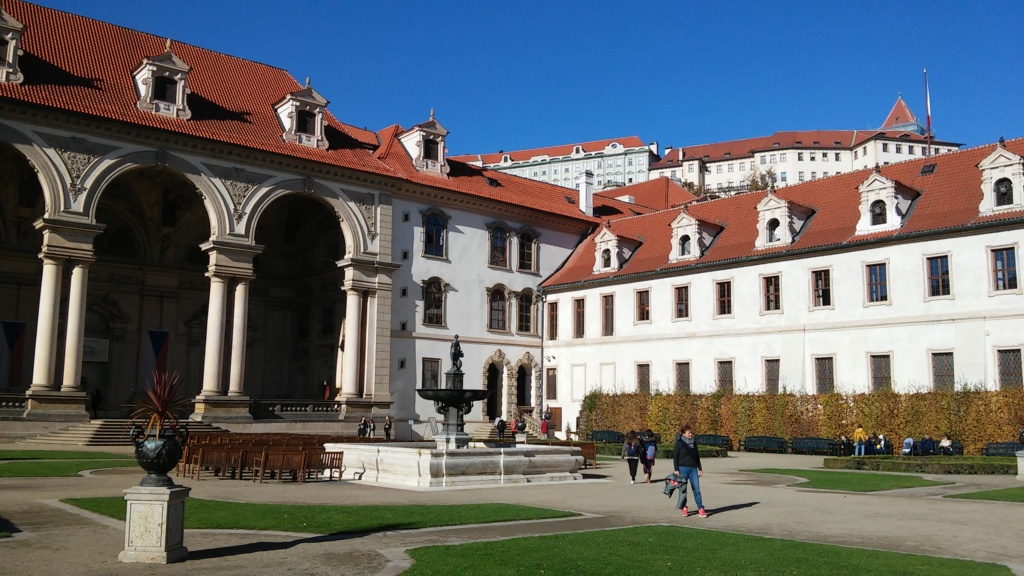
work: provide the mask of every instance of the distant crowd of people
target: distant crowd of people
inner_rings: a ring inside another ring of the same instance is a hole
[[[891,455],[895,453],[895,449],[890,442],[883,434],[872,433],[868,434],[862,425],[858,424],[851,439],[844,435],[839,438],[838,449],[840,456],[854,456]],[[937,442],[931,435],[926,433],[920,440],[916,440],[912,437],[908,437],[903,440],[899,450],[900,455],[954,455],[953,441],[949,433],[944,434],[942,439]]]
[[[360,418],[357,429],[357,433],[359,437],[365,437],[374,438],[376,433],[376,425],[372,417],[364,416]],[[390,441],[393,428],[393,422],[390,416],[386,416],[383,425],[383,429],[386,441]]]

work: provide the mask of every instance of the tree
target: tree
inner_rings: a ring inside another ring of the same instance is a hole
[[[763,172],[756,169],[747,177],[746,181],[749,191],[755,191],[768,190],[776,180],[776,176],[773,169],[770,167]]]

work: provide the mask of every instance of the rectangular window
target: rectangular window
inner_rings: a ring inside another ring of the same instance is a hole
[[[636,377],[637,393],[651,394],[650,381],[650,364],[645,363],[643,364],[637,364],[636,369]]]
[[[779,161],[782,162],[786,162],[787,160],[787,154],[785,153],[780,153],[779,157]]]
[[[857,160],[859,156],[859,151],[855,150],[854,151],[854,160]]]
[[[887,152],[889,151],[889,147],[888,143],[882,143],[882,150],[883,152]]]
[[[1014,349],[998,350],[997,353],[999,384],[1000,389],[1017,389],[1022,387],[1022,364],[1021,349]]]
[[[798,152],[797,155],[797,160],[800,161],[804,161],[804,153],[802,152]]]
[[[834,157],[837,162],[841,161],[841,154],[838,152],[836,152]]]
[[[614,333],[614,295],[604,295],[602,298],[602,336],[612,336]]]
[[[534,304],[533,295],[527,291],[518,296],[517,301],[517,331],[522,334],[534,334]]]
[[[810,174],[810,178],[811,180],[815,180],[817,177],[817,173],[816,171],[812,171]]]
[[[536,241],[533,236],[527,233],[521,233],[518,238],[518,270],[522,271],[533,272],[535,269],[535,253]]]
[[[674,288],[675,300],[675,318],[679,319],[690,318],[689,302],[689,286],[680,286]]]
[[[870,355],[870,362],[872,391],[891,390],[891,355],[885,355]]]
[[[733,163],[729,163],[731,164],[728,164],[728,171],[729,173],[733,173],[735,170],[734,171],[735,166]]]
[[[953,391],[955,375],[954,370],[954,360],[952,352],[944,352],[940,353],[932,353],[932,378],[934,390],[939,391]]]
[[[774,276],[767,276],[763,278],[763,311],[768,312],[781,310],[781,284],[780,277],[776,275]]]
[[[766,165],[767,161],[767,156],[761,156],[760,159],[760,164],[765,165]]]
[[[992,256],[993,289],[997,291],[1016,290],[1018,287],[1016,266],[1015,259],[1015,248],[1006,248],[995,249],[991,250]]]
[[[716,282],[716,305],[717,315],[722,316],[732,315],[731,281]]]
[[[693,173],[694,171],[694,163],[693,165],[692,163],[688,165],[688,169],[687,172],[689,173]]]
[[[927,258],[928,278],[928,297],[934,297],[949,296],[951,293],[949,267],[949,257],[945,255]]]
[[[914,155],[915,153],[915,147],[911,145],[908,145],[908,154],[910,155]]]
[[[546,374],[546,400],[557,400],[557,368],[546,368]]]
[[[885,263],[867,265],[866,269],[867,277],[867,289],[868,301],[872,303],[884,302],[888,302],[887,285],[887,272]]]
[[[716,166],[716,173],[718,174],[722,174],[723,170],[721,165],[720,164]]]
[[[900,144],[896,144],[895,147],[895,153],[897,154],[901,154],[902,152],[902,145]]]
[[[730,359],[729,361],[717,361],[717,383],[719,391],[726,394],[731,394],[733,390],[733,363]]]
[[[550,302],[547,306],[547,335],[549,340],[556,340],[558,332],[558,302]]]
[[[768,394],[779,394],[779,375],[780,359],[765,359],[764,365],[765,392]]]
[[[573,301],[574,305],[574,338],[584,338],[585,314],[585,299],[576,299]]]
[[[800,182],[804,182],[805,180],[805,174],[803,171],[799,171],[798,174],[798,181]]]
[[[831,299],[830,270],[826,269],[824,270],[817,270],[812,272],[813,294],[813,306],[817,308],[824,307],[830,307],[832,304]]]
[[[810,152],[809,157],[809,161],[814,162],[812,161],[816,161],[816,152]]]
[[[780,174],[780,180],[783,184],[787,182],[787,172],[783,170]]]
[[[675,365],[675,389],[676,393],[685,393],[687,394],[691,392],[690,379],[690,362],[677,362]]]
[[[830,357],[815,358],[815,368],[816,388],[818,394],[828,394],[834,392],[834,359]]]
[[[636,322],[650,322],[650,290],[643,290],[636,292]]]
[[[776,163],[776,156],[775,154],[771,154],[770,157],[770,163],[772,164]]]
[[[829,155],[827,152],[823,152],[821,156],[822,156],[822,161],[824,162],[828,162],[829,160]]]
[[[421,387],[425,389],[436,389],[440,387],[440,360],[433,358],[422,358],[422,380]]]

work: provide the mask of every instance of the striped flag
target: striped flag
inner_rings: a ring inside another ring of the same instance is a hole
[[[926,116],[927,130],[928,134],[931,134],[931,121],[932,119],[930,101],[930,94],[928,86],[927,75],[927,70],[924,68],[925,95],[926,99]]]

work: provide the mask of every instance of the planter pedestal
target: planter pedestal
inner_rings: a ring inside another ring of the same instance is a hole
[[[189,552],[183,545],[184,517],[186,499],[191,489],[183,486],[161,487],[150,487],[136,486],[123,491],[127,505],[125,547],[118,557],[119,561],[129,563],[169,564],[185,560]]]
[[[1017,463],[1017,480],[1024,481],[1024,451],[1016,451]]]

